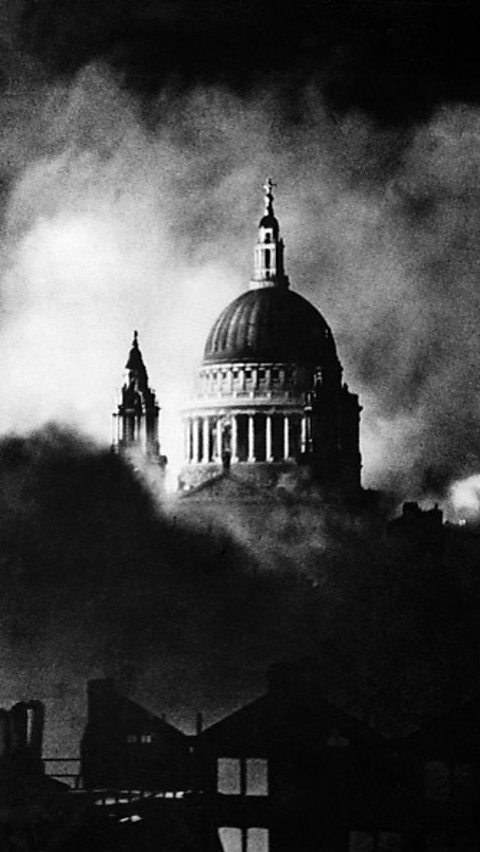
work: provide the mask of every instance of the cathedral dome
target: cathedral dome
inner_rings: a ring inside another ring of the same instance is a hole
[[[211,328],[197,374],[195,397],[184,413],[184,467],[181,474],[181,487],[188,490],[212,481],[220,471],[231,472],[255,487],[274,488],[290,476],[299,484],[303,478],[305,465],[325,487],[345,483],[358,489],[360,477],[360,456],[358,448],[359,412],[358,398],[342,385],[342,369],[337,356],[333,335],[325,319],[311,303],[290,289],[284,263],[284,245],[273,207],[273,182],[268,178],[265,184],[265,211],[259,222],[250,288],[227,305]]]
[[[335,345],[330,328],[320,313],[303,297],[284,286],[258,288],[245,292],[227,306],[215,322],[208,336],[204,352],[203,363],[248,362],[270,362],[322,366],[337,361]]]

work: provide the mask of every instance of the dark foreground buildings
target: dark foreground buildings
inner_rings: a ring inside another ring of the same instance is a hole
[[[101,852],[343,852],[453,852],[480,851],[480,697],[476,697],[449,713],[434,716],[413,732],[399,738],[387,738],[361,720],[331,703],[326,697],[318,665],[307,661],[301,664],[281,664],[272,668],[266,693],[203,731],[199,719],[196,735],[187,735],[118,692],[111,680],[95,680],[88,684],[88,719],[81,745],[81,776],[68,786],[46,775],[41,761],[43,708],[39,701],[15,705],[10,711],[0,710],[0,847],[3,852],[38,852],[71,850]]]
[[[268,692],[212,726],[190,737],[116,693],[111,681],[93,681],[89,686],[89,717],[82,744],[83,786],[93,791],[100,811],[109,813],[112,823],[128,826],[134,849],[142,849],[149,823],[159,850],[191,846],[177,847],[179,826],[194,836],[197,849],[233,852],[360,852],[414,850],[445,852],[452,850],[480,850],[480,700],[472,700],[455,711],[432,720],[413,733],[398,739],[387,739],[361,721],[330,703],[324,695],[321,674],[313,663],[275,666],[270,672]]]

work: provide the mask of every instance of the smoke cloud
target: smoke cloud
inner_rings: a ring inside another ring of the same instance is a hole
[[[293,285],[322,311],[333,328],[348,383],[360,394],[364,409],[362,430],[365,484],[394,490],[402,497],[442,492],[452,479],[475,472],[478,464],[477,292],[478,150],[479,115],[472,107],[444,107],[431,121],[415,129],[383,129],[359,113],[337,118],[325,110],[315,84],[302,91],[302,119],[292,124],[274,84],[244,98],[214,85],[181,93],[167,86],[146,108],[106,67],[96,64],[82,69],[71,83],[39,86],[32,111],[21,102],[4,133],[0,153],[6,191],[3,221],[1,339],[5,404],[1,414],[1,430],[29,430],[50,419],[80,427],[108,443],[108,424],[133,330],[137,327],[150,376],[164,410],[163,445],[175,471],[180,461],[177,413],[190,397],[193,373],[211,323],[225,304],[248,285],[256,221],[261,213],[260,183],[266,173],[278,178],[277,209],[287,247],[287,267]]]
[[[72,706],[83,707],[83,680],[112,673],[131,693],[180,719],[200,707],[216,715],[261,690],[267,664],[282,656],[315,654],[331,687],[358,708],[366,696],[379,707],[379,691],[395,671],[388,699],[393,705],[408,681],[410,698],[420,684],[445,688],[476,662],[477,638],[468,636],[462,609],[452,618],[452,594],[441,595],[438,576],[418,587],[418,563],[370,542],[364,530],[317,520],[281,508],[271,521],[280,534],[257,554],[239,524],[205,534],[174,521],[108,452],[110,419],[134,327],[163,410],[162,445],[174,471],[179,464],[178,411],[190,399],[192,376],[210,326],[221,309],[248,285],[256,223],[262,212],[261,183],[268,174],[278,182],[276,206],[287,248],[287,268],[293,287],[318,306],[333,329],[347,381],[364,405],[362,436],[365,485],[392,490],[397,498],[444,494],[450,483],[478,472],[478,217],[479,112],[474,107],[446,105],[417,125],[382,126],[358,110],[328,110],[314,76],[298,90],[294,117],[284,85],[273,74],[241,95],[218,83],[196,82],[188,91],[170,79],[153,97],[137,96],[107,64],[92,60],[68,79],[48,80],[32,63],[14,72],[10,98],[1,106],[0,169],[2,192],[0,285],[3,404],[0,408],[0,430],[12,435],[2,443],[0,463],[3,546],[3,699],[47,695],[66,741],[74,743]],[[48,420],[62,425],[44,431]]]
[[[390,728],[405,725],[430,702],[438,706],[478,677],[478,623],[471,623],[471,593],[465,606],[457,586],[458,565],[441,572],[428,547],[388,540],[365,525],[297,506],[264,513],[265,535],[253,544],[218,522],[202,529],[160,510],[140,479],[120,458],[73,433],[51,426],[26,438],[12,437],[0,443],[0,539],[2,590],[0,605],[0,646],[2,650],[1,704],[37,696],[47,703],[46,755],[74,756],[85,720],[85,683],[91,677],[113,676],[119,688],[157,713],[166,712],[171,721],[191,730],[198,708],[210,723],[263,691],[268,665],[280,659],[314,659],[324,678],[325,693],[356,713]]]

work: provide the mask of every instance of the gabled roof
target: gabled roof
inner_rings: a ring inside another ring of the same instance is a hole
[[[199,736],[200,744],[222,750],[226,756],[248,752],[257,756],[267,751],[271,724],[270,701],[269,696],[264,695],[227,716],[204,730]]]
[[[202,500],[227,500],[231,502],[239,501],[244,502],[259,502],[263,503],[267,500],[273,503],[282,503],[281,497],[271,490],[260,488],[238,476],[230,472],[223,471],[195,487],[181,493],[179,497],[183,500],[191,500],[201,496]]]
[[[135,726],[140,731],[149,732],[149,730],[158,732],[160,731],[178,739],[180,741],[188,739],[186,735],[173,725],[130,699],[118,694],[116,702],[116,710],[120,723],[130,727]]]
[[[89,697],[87,726],[86,730],[90,733],[101,732],[108,736],[116,731],[123,731],[127,733],[159,733],[180,743],[189,739],[184,733],[163,719],[117,691],[111,678],[90,680],[88,684]]]
[[[339,744],[363,745],[376,749],[386,746],[387,742],[382,736],[360,720],[350,715],[318,694],[309,697],[287,693],[284,697],[275,692],[263,696],[246,705],[208,728],[200,736],[201,744],[211,748],[222,750],[225,756],[250,753],[257,756],[267,753],[271,744],[273,748],[280,741],[296,741],[300,747],[309,746],[313,748]]]

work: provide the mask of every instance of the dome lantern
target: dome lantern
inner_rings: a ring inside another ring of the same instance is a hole
[[[265,209],[263,217],[260,221],[257,241],[255,246],[253,275],[250,285],[251,289],[280,286],[287,287],[289,283],[284,271],[284,244],[279,235],[280,231],[278,221],[274,213],[273,203],[274,199],[273,190],[275,185],[269,177],[264,184],[265,196]]]

